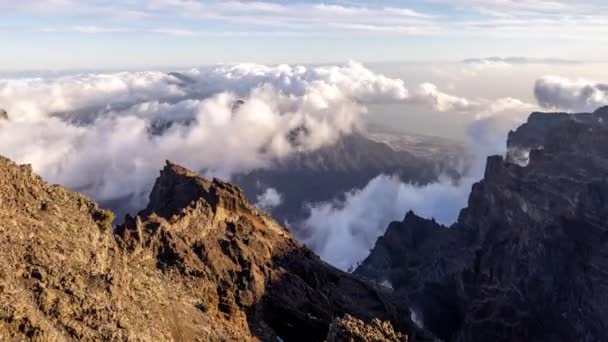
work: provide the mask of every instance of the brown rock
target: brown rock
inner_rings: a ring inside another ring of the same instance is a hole
[[[239,188],[218,180],[208,181],[179,166],[168,163],[154,186],[147,208],[113,231],[110,226],[114,216],[83,196],[45,183],[26,166],[20,166],[0,157],[0,258],[4,266],[0,269],[0,336],[6,340],[173,341],[276,341],[278,337],[286,341],[321,341],[326,338],[333,319],[348,313],[365,323],[377,318],[390,322],[397,330],[415,336],[419,331],[410,320],[407,308],[395,304],[389,294],[358,278],[340,271],[324,263],[308,249],[298,244],[288,231],[274,220],[248,203]]]
[[[327,342],[408,342],[407,336],[395,331],[390,322],[383,322],[377,319],[372,320],[370,323],[366,323],[347,314],[342,318],[338,318],[331,324],[327,339]]]

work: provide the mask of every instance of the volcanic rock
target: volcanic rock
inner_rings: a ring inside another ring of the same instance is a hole
[[[392,223],[383,238],[378,239],[373,252],[354,273],[391,286],[404,305],[411,306],[415,320],[446,341],[608,341],[608,210],[608,108],[603,108],[593,113],[573,114],[533,113],[527,122],[509,135],[509,154],[506,159],[496,155],[488,158],[484,179],[473,186],[467,208],[462,210],[456,223],[448,228],[409,213],[403,221]],[[529,159],[525,167],[518,165],[510,151],[515,148],[529,150]]]
[[[356,319],[349,315],[347,315],[343,318],[337,318],[330,327],[327,342],[407,342],[408,340],[407,336],[395,331],[391,324],[387,322],[383,322],[377,319],[372,320],[372,322],[368,324]]]

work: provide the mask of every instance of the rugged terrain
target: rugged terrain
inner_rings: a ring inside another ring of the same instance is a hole
[[[608,126],[608,108],[602,108],[593,113],[572,114],[558,113],[533,113],[526,124],[509,134],[507,158],[496,156],[488,158],[484,179],[473,186],[467,208],[462,210],[456,223],[448,228],[409,212],[403,221],[391,224],[370,255],[355,272],[393,289],[404,305],[413,307],[415,318],[445,341],[608,341]]]
[[[308,215],[306,204],[340,199],[346,192],[364,187],[374,178],[382,174],[395,175],[405,182],[424,184],[435,181],[441,172],[451,172],[455,177],[459,177],[453,167],[456,159],[462,158],[464,153],[455,152],[456,148],[450,150],[442,146],[428,147],[435,149],[426,156],[422,156],[421,146],[416,146],[417,154],[413,154],[404,147],[414,145],[403,141],[399,149],[393,148],[384,142],[376,141],[359,133],[355,133],[341,137],[334,145],[326,146],[314,151],[297,153],[282,160],[277,160],[269,168],[255,170],[249,173],[236,175],[232,181],[244,190],[253,201],[268,188],[272,188],[282,195],[281,203],[269,211],[279,220],[294,223],[293,229],[297,232],[297,223]],[[451,151],[449,158],[437,150]]]
[[[0,157],[0,259],[3,265],[0,271],[0,341],[35,340],[39,341],[98,340],[119,341],[299,341],[372,341],[421,341],[432,339],[411,321],[408,307],[395,305],[392,295],[358,278],[327,265],[309,250],[297,243],[290,233],[271,218],[248,203],[240,189],[218,180],[208,181],[179,166],[168,163],[155,184],[148,206],[137,217],[129,217],[123,226],[112,229],[113,215],[83,196],[54,185],[48,185],[27,166],[19,166]]]

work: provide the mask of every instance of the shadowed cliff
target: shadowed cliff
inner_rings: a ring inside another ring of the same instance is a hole
[[[391,223],[384,237],[378,240],[372,253],[354,273],[390,285],[406,307],[411,307],[424,326],[446,341],[605,341],[608,324],[608,158],[608,108],[602,108],[593,113],[575,114],[533,113],[527,123],[509,134],[507,158],[496,156],[488,158],[484,179],[473,186],[467,207],[461,211],[458,221],[450,229],[409,212],[403,221]]]

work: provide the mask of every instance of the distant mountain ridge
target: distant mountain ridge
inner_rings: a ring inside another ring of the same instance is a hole
[[[429,154],[425,157],[420,143],[415,147],[411,144],[413,150],[417,150],[417,156],[405,148],[395,149],[385,142],[380,142],[361,133],[353,133],[342,137],[334,144],[322,147],[315,151],[295,153],[282,160],[277,160],[267,168],[255,170],[246,174],[238,174],[233,177],[232,181],[243,189],[253,200],[268,188],[276,189],[283,197],[282,203],[269,211],[280,220],[293,223],[305,217],[307,213],[306,204],[340,199],[346,192],[364,187],[371,180],[381,174],[398,176],[402,181],[417,184],[425,184],[435,181],[441,173],[448,173],[455,177],[460,176],[454,167],[458,158],[462,159],[464,152],[453,145],[449,148],[442,145],[429,146]],[[393,135],[398,140],[398,135]]]

